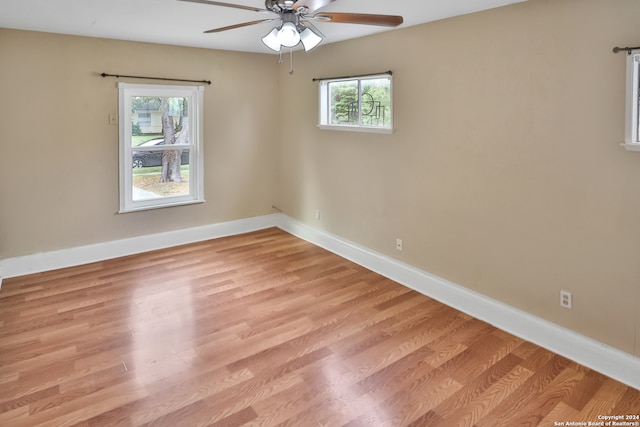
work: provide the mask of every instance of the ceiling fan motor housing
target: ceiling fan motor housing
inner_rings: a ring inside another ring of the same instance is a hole
[[[292,11],[295,0],[265,0],[265,8],[272,11],[276,13],[284,13],[288,11]]]

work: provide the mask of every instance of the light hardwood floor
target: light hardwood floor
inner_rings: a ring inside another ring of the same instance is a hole
[[[323,426],[554,426],[567,421],[597,422],[599,416],[640,415],[640,392],[459,312],[275,228],[45,273],[4,280],[0,297],[0,426],[66,426],[155,425],[160,426],[237,425],[314,427]]]

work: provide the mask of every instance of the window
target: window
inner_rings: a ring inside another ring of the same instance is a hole
[[[119,83],[120,147],[120,213],[125,212],[203,202],[203,165],[202,138],[203,86],[176,86],[131,84]]]
[[[627,73],[626,96],[626,120],[625,148],[629,150],[635,150],[640,151],[640,91],[640,49],[636,50],[632,50],[627,56]]]
[[[138,123],[136,124],[142,128],[149,128],[151,125],[151,114],[149,113],[138,113]]]
[[[392,91],[392,76],[388,74],[364,76],[355,78],[331,79],[320,80],[319,89],[319,128],[326,129],[351,130],[374,132],[391,133],[393,128]]]

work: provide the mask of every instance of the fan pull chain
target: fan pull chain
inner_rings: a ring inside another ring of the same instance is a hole
[[[293,48],[290,48],[290,67],[289,74],[292,75],[294,74],[293,65]]]
[[[293,50],[291,47],[290,52],[290,65],[289,74],[292,75],[294,74],[293,63]],[[284,62],[282,56],[282,51],[279,52],[279,57],[277,61],[278,64],[282,64]]]

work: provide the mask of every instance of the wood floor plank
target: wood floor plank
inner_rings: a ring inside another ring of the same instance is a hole
[[[552,426],[556,423],[565,423],[570,420],[581,420],[580,412],[569,406],[560,401],[547,415],[547,416],[540,421],[539,425],[547,425]]]
[[[448,427],[455,426],[549,426],[562,421],[597,421],[599,415],[640,414],[640,392],[451,308],[278,229],[274,228],[6,280],[0,293],[0,426],[25,426],[291,426],[295,427],[380,426]]]
[[[521,360],[518,356],[507,355],[498,362],[473,379],[462,383],[463,387],[447,399],[432,409],[441,419],[450,422],[455,416],[459,420],[467,413],[469,405],[506,375],[518,366]]]

